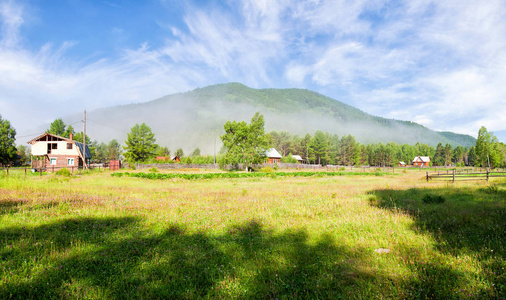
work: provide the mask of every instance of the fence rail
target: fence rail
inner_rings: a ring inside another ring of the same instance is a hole
[[[486,180],[488,183],[490,178],[506,177],[506,173],[505,170],[492,172],[487,168],[484,172],[480,170],[475,172],[474,168],[469,172],[470,169],[464,170],[446,170],[446,172],[442,172],[438,171],[437,173],[430,174],[427,170],[426,175],[426,179],[428,183],[431,180],[436,180],[440,179],[444,181],[451,181],[454,183],[457,181],[473,181]]]

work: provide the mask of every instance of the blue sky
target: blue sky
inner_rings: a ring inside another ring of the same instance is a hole
[[[81,111],[116,105],[148,101],[165,95],[214,84],[234,81],[256,88],[305,88],[316,91],[378,116],[414,121],[433,129],[476,135],[482,125],[506,142],[506,4],[505,0],[470,1],[466,0],[452,1],[411,0],[407,1],[369,0],[301,1],[280,0],[208,1],[172,1],[168,0],[122,1],[47,0],[25,1],[0,0],[0,115],[11,122],[20,136],[32,134],[30,130],[57,118]]]

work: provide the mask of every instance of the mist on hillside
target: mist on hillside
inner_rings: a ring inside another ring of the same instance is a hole
[[[374,117],[337,101],[306,90],[295,91],[291,90],[289,94],[282,94],[283,90],[257,90],[233,84],[232,89],[223,88],[218,91],[202,89],[186,93],[171,95],[149,102],[108,108],[87,112],[87,133],[93,141],[106,142],[116,138],[121,144],[127,138],[127,134],[135,124],[145,123],[152,129],[159,145],[168,147],[172,152],[181,147],[187,155],[198,146],[203,154],[212,154],[221,148],[220,135],[224,134],[223,126],[226,121],[249,121],[255,112],[259,111],[264,115],[266,132],[275,131],[287,131],[294,135],[314,134],[318,130],[341,136],[351,134],[361,143],[386,143],[390,142],[414,144],[419,142],[435,146],[439,142],[455,145],[459,144],[418,124]],[[79,116],[72,116],[64,120],[74,120]],[[289,97],[297,97],[296,101]],[[75,130],[81,131],[80,127]]]

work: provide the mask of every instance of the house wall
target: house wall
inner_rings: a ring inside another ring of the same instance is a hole
[[[59,155],[49,154],[47,159],[46,162],[46,168],[50,169],[54,167],[57,170],[64,167],[70,168],[71,167],[75,167],[79,166],[79,161],[80,159],[78,155]],[[56,159],[56,165],[51,165],[51,161],[52,157]],[[74,163],[69,165],[68,163],[68,159],[74,159]]]
[[[32,155],[37,156],[44,155],[48,154],[47,148],[49,143],[54,143],[58,144],[56,149],[52,149],[49,155],[53,154],[54,155],[68,155],[72,156],[75,155],[79,155],[78,153],[77,146],[73,143],[69,143],[72,145],[72,149],[67,149],[67,146],[68,142],[66,141],[42,141],[32,144],[31,151]]]
[[[280,162],[280,158],[268,158],[268,162],[269,164],[278,163]]]

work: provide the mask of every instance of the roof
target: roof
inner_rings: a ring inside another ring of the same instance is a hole
[[[401,161],[400,160],[399,164],[405,164],[405,162]]]
[[[302,157],[298,155],[292,155],[292,157],[299,161],[303,161]]]
[[[87,144],[86,146],[86,153],[85,158],[87,159],[92,158],[91,152]],[[81,152],[82,154],[83,152],[83,147],[84,147],[83,143],[77,142],[78,141],[73,141],[76,145],[77,146],[78,146]]]
[[[282,157],[276,149],[272,148],[271,148],[267,150],[265,154],[267,156],[265,157],[272,158],[279,158],[281,159]]]
[[[418,156],[414,158],[413,161],[414,162],[420,161],[425,162],[430,162],[430,157],[426,156]]]
[[[49,133],[45,133],[27,142],[28,144],[32,144],[43,137],[48,136],[52,136],[58,139],[59,139],[67,141],[72,142],[73,140],[63,137],[53,134]]]

